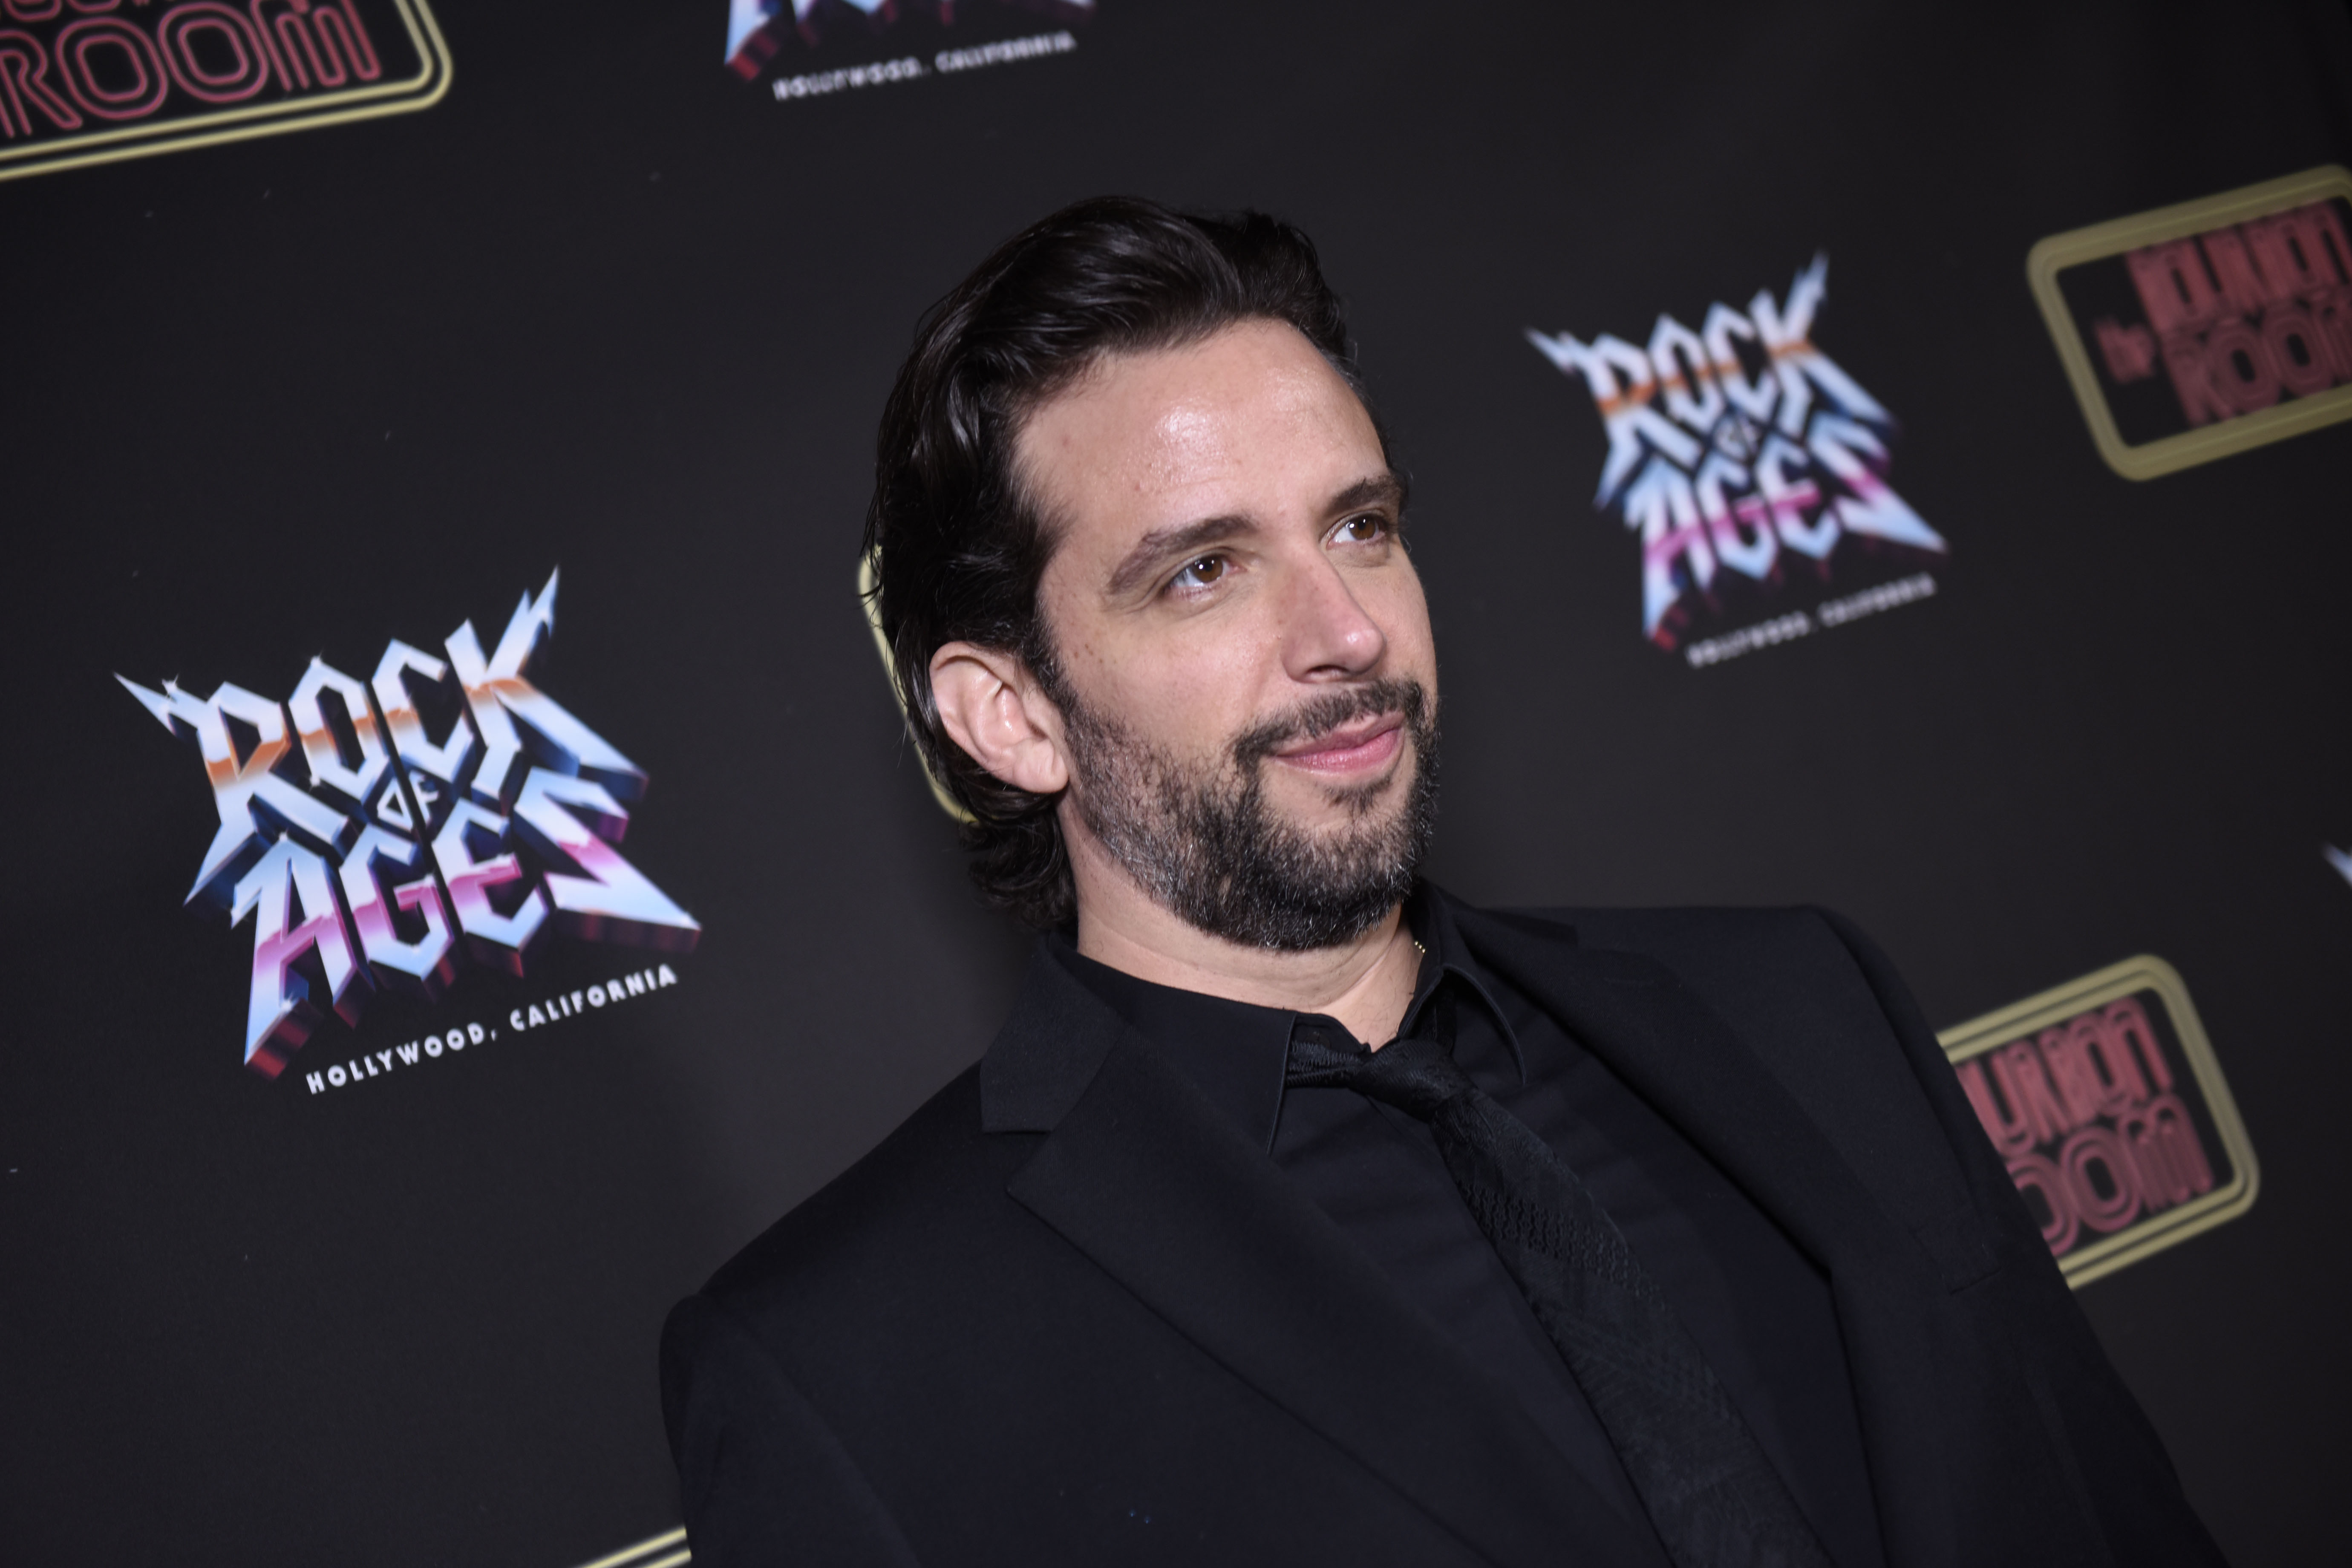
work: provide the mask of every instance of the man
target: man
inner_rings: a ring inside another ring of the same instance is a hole
[[[671,1316],[664,1346],[664,1400],[697,1563],[1234,1563],[1919,1565],[2217,1563],[2153,1433],[2106,1363],[1917,1012],[1882,957],[1835,918],[1811,911],[1481,912],[1413,879],[1433,820],[1439,686],[1425,599],[1402,541],[1404,490],[1358,384],[1339,310],[1302,234],[1262,216],[1214,221],[1108,198],[1067,208],[1007,243],[928,318],[885,412],[869,531],[882,626],[925,762],[964,809],[980,886],[1044,931],[1016,1009],[987,1053],[871,1154],[750,1247]]]

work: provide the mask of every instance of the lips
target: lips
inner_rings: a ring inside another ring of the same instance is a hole
[[[1393,710],[1339,727],[1320,736],[1277,750],[1272,754],[1283,763],[1316,773],[1345,773],[1385,765],[1402,748],[1404,717]]]

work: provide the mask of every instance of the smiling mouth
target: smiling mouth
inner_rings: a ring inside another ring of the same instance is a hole
[[[1405,720],[1402,711],[1392,710],[1339,727],[1322,735],[1276,750],[1270,755],[1282,763],[1318,773],[1343,773],[1383,766],[1402,750]]]

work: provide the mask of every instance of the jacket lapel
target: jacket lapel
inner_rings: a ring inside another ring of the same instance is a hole
[[[1793,1097],[1718,1015],[1659,963],[1630,952],[1577,947],[1566,927],[1475,911],[1455,904],[1456,923],[1474,952],[1574,1035],[1732,1178],[1830,1276],[1890,1560],[1907,1567],[1950,1563],[1955,1531],[1936,1409],[1935,1344],[1921,1309],[1944,1296],[1943,1279],[1919,1243],[1887,1213]]]
[[[1633,952],[1573,945],[1562,927],[1548,941],[1520,924],[1455,906],[1456,921],[1473,950],[1598,1056],[1722,1168],[1821,1265],[1833,1273],[1905,1240],[1819,1129],[1755,1054],[1664,964]]]
[[[1556,1563],[1569,1546],[1605,1562],[1653,1561],[1656,1549],[1575,1475],[1512,1399],[1487,1381],[1434,1325],[1401,1298],[1371,1262],[1181,1075],[1052,963],[1041,963],[983,1072],[986,1124],[995,1131],[1046,1131],[1035,1121],[1052,1116],[1051,1134],[1009,1184],[1008,1192],[1206,1353],[1373,1472],[1488,1559],[1508,1564]]]

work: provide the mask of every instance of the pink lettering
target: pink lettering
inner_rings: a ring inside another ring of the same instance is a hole
[[[2308,396],[2328,389],[2337,377],[2335,358],[2325,338],[2317,331],[2307,310],[2290,301],[2272,308],[2265,316],[2261,328],[2262,346],[2273,371],[2287,390],[2298,396]]]
[[[2145,330],[2102,319],[2092,329],[2111,378],[2120,384],[2153,372],[2146,338],[2160,342],[2163,364],[2190,427],[2242,416],[2276,405],[2283,396],[2309,397],[2352,378],[2352,321],[2347,321],[2345,284],[2352,281],[2352,247],[2334,203],[2321,202],[2187,239],[2169,241],[2129,253],[2125,259],[2148,321]]]
[[[2273,282],[2280,298],[2306,297],[2352,279],[2346,267],[2347,252],[2333,241],[2340,237],[2340,226],[2331,205],[2324,202],[2242,225],[2247,247],[2267,279]]]
[[[2070,1196],[2068,1184],[2057,1166],[2039,1154],[2024,1154],[2009,1160],[2008,1169],[2017,1188],[2032,1213],[2038,1197],[2042,1214],[2036,1215],[2045,1243],[2054,1256],[2063,1257],[2072,1248],[2079,1234],[2080,1223]]]
[[[2294,225],[2294,241],[2305,252],[2315,273],[2332,267],[2336,281],[2352,283],[2352,240],[2348,240],[2341,219],[2333,202],[2320,201],[2294,210],[2288,216]]]
[[[144,118],[161,106],[171,85],[170,79],[152,40],[142,31],[118,18],[94,17],[72,23],[58,34],[55,55],[69,95],[85,112],[100,119],[118,121]],[[110,48],[117,53],[116,74],[128,66],[131,85],[112,89],[104,84],[92,57]]]
[[[2090,1124],[2074,1132],[2062,1150],[2058,1160],[2075,1209],[2084,1225],[2105,1235],[2124,1227],[2138,1214],[2141,1205],[2135,1169],[2120,1138],[2106,1127]]]
[[[2208,370],[2236,414],[2252,413],[2275,405],[2280,394],[2280,381],[2262,338],[2242,320],[2228,320],[2215,325],[2208,334],[2205,346]]]
[[[2136,1049],[2146,1066],[2148,1079],[2158,1090],[2169,1090],[2173,1083],[2171,1071],[2143,1008],[2136,998],[2126,996],[2105,1008],[2104,1019],[2117,1043],[2118,1051],[2127,1045]]]
[[[2192,427],[2232,418],[2236,411],[2216,378],[2204,345],[2190,331],[2181,331],[2162,338],[2164,364],[2187,421]]]
[[[2074,1123],[2048,1079],[2042,1057],[2030,1038],[2014,1042],[1991,1056],[1993,1074],[2004,1096],[2028,1121],[2033,1131],[2033,1144],[2054,1142],[2074,1128]]]
[[[2121,1118],[2118,1123],[2138,1175],[2141,1191],[2150,1212],[2171,1206],[2212,1189],[2214,1179],[2210,1164],[2183,1104],[2176,1096],[2166,1094],[2154,1100],[2145,1110]]]
[[[48,84],[48,57],[38,38],[18,29],[0,30],[0,136],[11,140],[34,133],[29,110],[37,110],[58,130],[75,130],[83,123],[80,114]],[[13,3],[8,13],[22,19],[32,19]],[[55,15],[57,0],[52,0],[48,15]]]
[[[269,83],[268,58],[261,37],[246,17],[216,0],[184,0],[163,17],[158,30],[163,58],[175,83],[193,97],[206,103],[234,103],[255,96]],[[215,50],[236,63],[226,72],[211,69],[200,57],[195,40],[198,35],[210,35]]]
[[[2224,311],[2226,304],[2213,285],[2193,239],[2167,242],[2131,252],[2126,259],[2150,325],[2160,337],[2197,329]]]
[[[328,88],[340,87],[352,78],[374,81],[381,74],[381,65],[351,0],[312,6],[310,0],[250,0],[250,15],[282,88],[289,91],[307,89],[314,83]],[[286,6],[274,18],[264,16],[265,6],[277,3]]]
[[[2173,1089],[2175,1077],[2145,1005],[2135,996],[2126,996],[1955,1065],[1959,1084],[1991,1142],[2000,1152],[2053,1255],[2064,1256],[2086,1235],[2110,1235],[2215,1188],[2215,1171],[2188,1107]]]
[[[2210,232],[2200,237],[2204,255],[2230,309],[2242,316],[2258,316],[2273,301],[2273,291],[2257,267],[2241,234],[2232,227]]]
[[[2123,327],[2112,318],[2103,318],[2095,323],[2095,331],[2109,376],[2119,384],[2144,380],[2154,374],[2158,348],[2153,334],[2144,326]]]
[[[2094,1121],[2100,1113],[2105,1087],[2085,1058],[2074,1023],[2044,1030],[2037,1041],[2052,1080],[2073,1124],[2078,1126]]]
[[[2034,1142],[2031,1121],[2021,1112],[2012,1116],[2000,1102],[1980,1060],[1972,1059],[1958,1066],[1958,1071],[1963,1089],[1994,1145],[2007,1155],[2029,1152]]]
[[[2336,289],[2315,297],[2309,307],[2315,329],[2331,359],[2333,375],[2338,380],[2352,379],[2352,289]]]
[[[339,5],[320,5],[315,14],[314,26],[320,38],[323,55],[339,56],[348,64],[350,74],[363,81],[374,81],[381,74],[381,67],[352,0],[340,0]]]
[[[2148,1086],[2128,1044],[2106,1014],[2085,1014],[2068,1026],[2085,1069],[2095,1078],[2098,1088],[2097,1108],[2104,1115],[2116,1116],[2147,1100]]]

